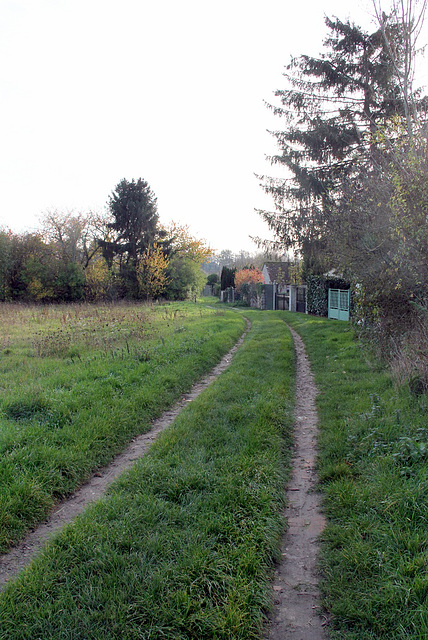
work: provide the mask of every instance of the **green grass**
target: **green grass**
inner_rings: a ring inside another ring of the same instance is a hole
[[[15,582],[7,587],[0,600],[0,638],[35,640],[39,638],[85,640],[106,638],[137,639],[258,639],[271,596],[270,578],[283,526],[281,510],[288,467],[293,398],[294,358],[289,333],[279,316],[248,311],[254,326],[229,368],[213,385],[194,401],[158,439],[147,455],[113,485],[107,497],[93,506],[62,532]]]
[[[69,494],[96,469],[106,464],[137,434],[147,431],[151,421],[170,405],[228,351],[245,328],[243,319],[231,311],[207,309],[199,305],[185,304],[154,306],[130,304],[108,305],[60,305],[45,307],[2,304],[0,308],[0,324],[4,330],[0,351],[0,551],[4,551],[43,518],[57,500]]]
[[[421,640],[428,637],[428,434],[426,396],[413,397],[407,387],[397,388],[380,363],[373,362],[358,343],[348,323],[288,313],[282,316],[299,332],[305,342],[320,392],[318,399],[321,432],[319,444],[319,471],[322,489],[325,495],[324,507],[328,520],[323,542],[324,603],[332,615],[331,638],[346,640]]]
[[[293,383],[293,357],[284,318],[304,339],[320,393],[317,400],[320,418],[319,473],[328,523],[322,545],[323,598],[332,618],[329,633],[332,640],[422,640],[428,636],[428,432],[426,424],[426,396],[412,396],[408,389],[395,387],[388,373],[360,347],[349,324],[296,314],[245,311],[253,322],[252,331],[227,372],[191,405],[160,438],[147,456],[117,482],[107,496],[64,530],[0,598],[0,638],[17,640],[122,638],[219,639],[248,639],[260,637],[264,614],[270,603],[270,577],[282,527],[280,511],[288,462]],[[176,376],[201,374],[206,358],[199,354],[209,342],[213,363],[243,328],[241,314],[189,306],[188,312],[172,306],[148,312],[146,329],[137,336],[138,322],[120,319],[121,335],[115,342],[99,320],[97,347],[85,332],[76,343],[79,355],[50,356],[36,350],[51,344],[46,329],[35,338],[33,328],[9,329],[0,363],[4,366],[2,415],[4,426],[1,442],[20,452],[28,432],[33,436],[26,460],[54,435],[46,465],[48,486],[55,486],[59,468],[50,462],[63,451],[69,470],[80,465],[79,446],[72,449],[74,417],[89,401],[85,391],[97,366],[100,401],[87,407],[87,420],[103,410],[102,399],[108,397],[114,415],[106,437],[94,432],[82,460],[98,442],[100,456],[114,438],[130,439],[135,421],[146,422],[160,408],[149,403],[157,386],[152,376],[175,387],[173,368],[178,361]],[[15,474],[17,484],[26,477],[26,499],[20,507],[22,513],[39,501],[40,485],[31,485],[33,466],[27,474]],[[32,391],[13,394],[13,370],[18,364],[30,373],[26,380]],[[55,337],[63,322],[59,317],[45,319]],[[68,370],[74,371],[72,388],[66,388]],[[112,426],[121,415],[125,431]],[[85,432],[85,418],[78,428]]]

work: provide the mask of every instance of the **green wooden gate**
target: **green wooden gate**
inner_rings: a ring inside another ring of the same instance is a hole
[[[331,318],[345,321],[349,320],[350,292],[349,290],[329,289],[328,292],[328,317]]]

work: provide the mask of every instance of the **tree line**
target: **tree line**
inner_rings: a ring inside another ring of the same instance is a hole
[[[199,292],[206,280],[200,266],[214,253],[206,242],[193,237],[188,227],[172,223],[166,227],[160,224],[155,195],[146,181],[140,178],[136,180],[121,180],[110,195],[106,211],[102,213],[89,212],[85,213],[50,211],[45,213],[39,231],[16,234],[9,230],[0,229],[0,301],[67,302],[86,300],[149,299],[164,297],[171,299],[183,299]]]
[[[332,271],[352,282],[355,295],[354,317],[361,328],[384,348],[397,351],[405,348],[417,333],[419,343],[426,341],[427,292],[428,134],[427,122],[428,98],[413,88],[418,35],[425,16],[426,0],[392,1],[388,14],[383,11],[379,0],[372,0],[377,22],[373,32],[368,32],[352,22],[326,18],[327,35],[322,53],[317,57],[302,55],[292,58],[284,73],[284,87],[274,92],[278,103],[268,105],[283,123],[273,134],[279,151],[269,158],[272,164],[283,168],[284,179],[259,176],[263,188],[273,199],[273,211],[258,211],[274,233],[275,241],[266,244],[275,249],[289,248],[302,257],[304,276],[321,275]],[[414,340],[414,357],[420,358],[420,348]]]

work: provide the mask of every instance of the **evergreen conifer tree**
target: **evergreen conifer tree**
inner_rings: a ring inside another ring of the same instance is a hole
[[[111,240],[98,240],[109,268],[112,268],[115,258],[118,262],[119,270],[125,289],[125,295],[137,295],[138,287],[137,273],[141,256],[156,242],[163,246],[162,241],[166,234],[164,230],[158,228],[157,200],[147,181],[140,179],[129,181],[125,179],[120,181],[110,196],[107,204],[114,220],[107,225],[111,232]]]
[[[316,259],[318,253],[324,250],[323,238],[332,205],[340,195],[344,179],[376,164],[376,134],[392,117],[403,113],[403,100],[397,85],[395,73],[402,40],[399,23],[388,22],[388,38],[396,43],[397,58],[392,62],[381,28],[370,34],[354,24],[326,18],[326,24],[330,32],[325,41],[325,51],[317,58],[304,55],[292,59],[284,74],[288,87],[274,92],[281,102],[280,107],[268,105],[274,112],[285,120],[286,128],[272,132],[279,150],[270,160],[272,164],[285,166],[288,177],[282,180],[259,175],[264,190],[273,196],[275,211],[258,211],[276,235],[275,248],[291,247],[303,253],[308,264],[325,263]]]

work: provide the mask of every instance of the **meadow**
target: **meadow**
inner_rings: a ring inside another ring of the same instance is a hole
[[[101,638],[238,638],[243,639],[258,638],[271,600],[270,578],[284,524],[281,514],[291,446],[290,436],[294,391],[294,358],[291,337],[282,320],[274,315],[249,312],[253,327],[228,369],[202,394],[183,411],[176,420],[157,440],[148,453],[114,484],[105,498],[91,507],[71,525],[67,526],[21,576],[6,588],[1,597],[0,637],[17,639],[56,638],[90,639]],[[242,316],[236,313],[234,328],[242,329]],[[227,313],[220,320],[227,323]]]
[[[147,305],[122,303],[113,305],[60,305],[42,306],[1,304],[0,310],[0,550],[4,552],[31,527],[44,518],[55,503],[69,494],[98,468],[106,464],[136,435],[148,430],[152,420],[190,388],[193,383],[214,366],[236,341],[245,327],[244,319],[229,311],[208,309],[194,304]]]
[[[14,482],[31,485],[35,472],[33,453],[50,447],[43,464],[44,486],[50,490],[47,508],[55,499],[60,477],[64,496],[78,480],[57,470],[79,468],[82,477],[119,450],[130,437],[160,411],[159,391],[166,406],[192,378],[198,377],[229,348],[243,330],[245,314],[253,326],[229,367],[214,384],[189,405],[136,465],[114,482],[107,495],[62,531],[0,597],[0,638],[17,640],[122,638],[127,639],[260,639],[273,596],[270,582],[284,525],[281,513],[292,445],[291,433],[294,387],[294,353],[286,321],[303,337],[319,391],[317,401],[320,423],[318,469],[327,526],[323,534],[320,568],[322,594],[330,640],[421,640],[428,637],[428,431],[426,425],[426,396],[394,383],[391,374],[359,344],[349,323],[285,312],[236,311],[182,304],[152,307],[87,308],[96,329],[48,355],[61,330],[80,336],[76,326],[85,307],[61,309],[23,310],[3,347],[2,447],[9,443],[11,452],[27,451],[15,468]],[[27,504],[36,502],[28,492]],[[38,313],[53,314],[38,320]],[[111,339],[112,324],[118,339]],[[60,454],[63,467],[55,466]],[[82,464],[93,454],[92,464]],[[98,426],[88,430],[91,419]]]

